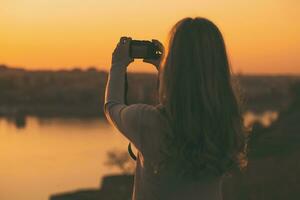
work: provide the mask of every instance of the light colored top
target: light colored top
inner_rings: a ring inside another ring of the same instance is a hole
[[[112,67],[110,71],[105,94],[105,103],[104,108],[105,114],[110,123],[118,129],[130,142],[134,144],[138,151],[137,156],[135,176],[134,181],[133,200],[166,200],[170,199],[177,200],[183,200],[187,199],[192,200],[222,200],[221,189],[221,177],[209,182],[183,182],[185,181],[176,182],[176,174],[168,170],[160,170],[158,163],[163,159],[160,150],[163,144],[163,136],[171,131],[171,129],[165,116],[160,111],[161,105],[154,106],[145,104],[124,105],[125,79],[126,68],[122,68]]]

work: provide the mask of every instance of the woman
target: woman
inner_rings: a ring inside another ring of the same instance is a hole
[[[159,105],[155,106],[143,104],[124,105],[124,84],[126,67],[134,60],[128,56],[130,38],[122,37],[112,56],[112,64],[106,90],[105,107],[105,113],[110,122],[135,145],[138,150],[133,196],[133,200],[179,199],[194,199],[217,200],[222,199],[221,187],[222,177],[235,169],[240,169],[246,167],[245,142],[243,131],[242,119],[237,99],[232,88],[230,70],[224,42],[221,34],[217,27],[209,20],[202,18],[185,18],[177,23],[172,30],[167,54],[163,64],[160,64],[160,60],[143,60],[155,65],[160,72]],[[157,41],[153,41],[159,45],[163,46]]]

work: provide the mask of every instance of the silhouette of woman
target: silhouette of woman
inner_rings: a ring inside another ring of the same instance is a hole
[[[216,25],[204,18],[185,18],[180,21],[172,28],[167,52],[164,60],[144,60],[144,62],[152,63],[160,71],[159,104],[155,106],[143,104],[124,105],[124,85],[126,68],[134,60],[129,57],[129,45],[131,38],[122,37],[112,55],[112,64],[106,89],[104,110],[109,121],[136,146],[138,150],[133,195],[134,200],[198,199],[221,200],[222,196],[221,186],[223,177],[234,170],[246,167],[247,163],[245,151],[246,142],[238,100],[232,85],[230,68],[222,35]],[[157,40],[153,41],[163,50],[162,44]]]

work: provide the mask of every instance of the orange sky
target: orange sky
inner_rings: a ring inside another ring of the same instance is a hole
[[[120,36],[125,35],[138,39],[149,39],[156,38],[166,43],[168,31],[175,22],[186,16],[204,16],[215,22],[220,28],[224,36],[233,69],[235,72],[252,73],[271,73],[300,74],[300,28],[299,17],[297,13],[300,9],[300,4],[298,0],[254,0],[248,1],[234,0],[94,0],[0,0],[0,63],[15,66],[23,66],[29,69],[51,69],[70,68],[76,66],[86,68],[92,65],[96,66],[100,69],[108,69],[111,61],[111,54]],[[139,61],[130,66],[130,70],[154,72],[154,68]]]

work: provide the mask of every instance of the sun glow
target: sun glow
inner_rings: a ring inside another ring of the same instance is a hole
[[[263,1],[255,0],[251,1],[223,0],[204,1],[188,0],[184,1],[174,0],[161,1],[157,0],[148,1],[144,0],[112,0],[108,1],[90,0],[86,1],[74,0],[1,0],[0,13],[0,63],[15,66],[20,66],[29,69],[55,69],[77,67],[85,68],[92,66],[107,70],[110,66],[112,52],[120,36],[124,35],[139,39],[149,39],[156,38],[166,43],[168,32],[172,25],[177,21],[186,16],[201,16],[209,18],[219,26],[224,35],[234,72],[253,73],[279,73],[300,74],[300,59],[298,55],[300,51],[300,25],[297,20],[296,11],[300,9],[300,4],[295,0],[267,0]],[[153,67],[138,61],[129,69],[135,71],[141,71],[154,72]]]

